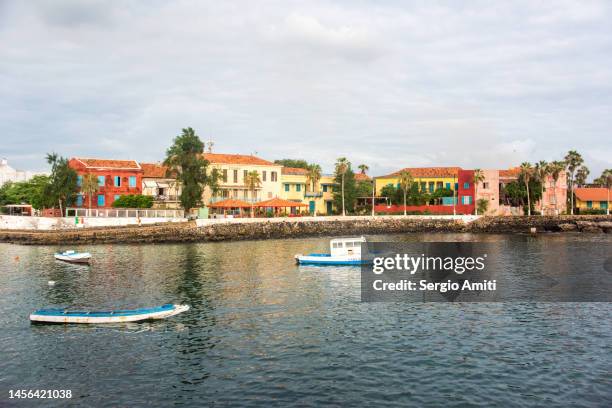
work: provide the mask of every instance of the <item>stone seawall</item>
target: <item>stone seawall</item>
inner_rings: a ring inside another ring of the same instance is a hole
[[[421,232],[492,233],[529,233],[531,227],[535,227],[538,232],[573,232],[612,233],[612,217],[600,216],[571,216],[549,217],[531,216],[533,217],[483,217],[467,224],[460,220],[446,219],[391,218],[375,219],[369,218],[319,222],[289,219],[285,222],[274,222],[222,223],[198,227],[195,222],[102,228],[48,231],[0,230],[0,242],[5,242],[36,245],[51,245],[109,243],[151,243],[174,242],[196,242],[280,238],[297,238],[311,236],[408,233]]]

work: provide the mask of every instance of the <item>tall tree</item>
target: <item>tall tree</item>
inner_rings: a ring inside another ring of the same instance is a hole
[[[574,212],[574,178],[576,170],[584,163],[582,156],[575,150],[570,150],[565,157],[564,160],[566,167],[568,177],[569,185],[569,193],[570,211],[573,216]]]
[[[259,174],[256,170],[254,170],[247,173],[245,180],[245,184],[247,188],[251,193],[252,198],[251,203],[251,217],[254,217],[254,210],[255,190],[261,186],[261,182]]]
[[[585,185],[588,177],[590,173],[590,171],[587,166],[582,165],[577,169],[575,177],[575,183],[577,187],[579,187]]]
[[[529,183],[532,177],[533,173],[533,168],[530,162],[523,162],[520,167],[520,175],[526,188],[527,196],[527,215],[530,216],[531,214],[531,209],[530,190]]]
[[[88,195],[88,205],[89,213],[91,213],[92,199],[92,194],[99,192],[99,185],[97,176],[93,174],[89,173],[89,174],[84,175],[82,182],[81,190],[83,193]]]
[[[192,128],[190,127],[182,129],[182,134],[174,138],[172,146],[167,149],[164,163],[168,168],[168,172],[176,174],[177,180],[181,187],[180,201],[186,214],[193,208],[201,204],[202,200],[202,195],[206,186],[214,184],[213,175],[208,174],[207,169],[209,162],[203,158],[204,144]]]
[[[595,183],[599,184],[603,186],[607,189],[607,197],[606,214],[610,216],[610,191],[612,188],[612,169],[607,169],[602,172],[602,173],[600,177],[595,180]]]
[[[557,193],[556,195],[557,189],[557,183],[560,176],[561,172],[563,172],[565,168],[565,162],[561,161],[554,161],[548,165],[548,171],[551,176],[553,180],[554,202],[555,211],[555,215],[558,215],[558,210]]]
[[[278,160],[273,161],[275,164],[279,164],[285,167],[290,167],[308,169],[309,164],[308,163],[308,162],[302,159],[282,159]]]
[[[474,196],[474,203],[476,204],[477,202],[477,191],[479,183],[483,182],[485,179],[484,173],[480,168],[479,170],[478,168],[474,170],[474,174],[473,178],[474,188],[475,193]],[[478,209],[476,205],[475,204],[475,214],[478,215]]]
[[[549,174],[549,170],[547,161],[542,160],[535,164],[534,175],[541,185],[540,211],[540,215],[544,217],[544,193],[546,180]]]
[[[72,204],[76,193],[77,183],[77,172],[69,166],[69,162],[67,158],[61,157],[55,153],[51,153],[47,155],[47,161],[51,166],[51,170],[50,181],[45,190],[45,195],[49,197],[54,203],[58,203],[61,214],[64,214],[65,207]]]
[[[410,172],[405,170],[402,170],[399,175],[399,183],[402,190],[403,195],[404,209],[404,216],[408,215],[407,214],[407,196],[408,192],[412,189],[412,185],[414,180]]]
[[[346,174],[349,169],[351,164],[345,157],[342,157],[337,159],[335,166],[335,170],[336,176],[340,178],[341,184],[341,201],[342,215],[344,216],[346,215],[345,204],[345,178]]]
[[[316,190],[316,186],[320,179],[321,179],[322,171],[321,166],[317,164],[310,164],[307,169],[307,181],[309,185],[310,185],[312,189],[313,194]]]
[[[358,167],[360,170],[361,174],[366,174],[370,167],[364,164],[360,164]]]

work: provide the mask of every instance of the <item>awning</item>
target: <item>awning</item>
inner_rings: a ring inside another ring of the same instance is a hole
[[[295,207],[309,207],[306,204],[299,202],[292,201],[279,198],[275,198],[257,203],[254,205],[257,207],[262,207],[267,208],[272,207],[276,208]]]
[[[144,180],[144,187],[147,188],[157,188],[158,186],[157,182],[152,180]]]
[[[207,206],[210,208],[250,208],[251,204],[248,203],[240,200],[232,199],[228,199],[226,200],[221,201],[214,203],[212,203]]]

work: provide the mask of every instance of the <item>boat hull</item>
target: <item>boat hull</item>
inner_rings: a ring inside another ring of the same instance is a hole
[[[54,256],[56,260],[58,260],[71,263],[88,264],[90,263],[91,255],[87,253],[87,254],[68,255],[62,254],[55,254]]]
[[[153,320],[164,319],[181,313],[189,310],[189,305],[165,305],[154,308],[103,312],[70,311],[66,311],[55,309],[42,309],[35,312],[30,315],[30,319],[32,323],[80,324],[102,324],[115,323],[138,322]]]
[[[303,265],[319,265],[342,266],[346,266],[367,264],[371,262],[371,260],[363,259],[359,256],[332,256],[324,254],[311,254],[309,255],[296,255],[295,259],[298,264]]]

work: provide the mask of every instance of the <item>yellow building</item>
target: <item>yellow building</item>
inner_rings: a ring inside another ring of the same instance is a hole
[[[575,204],[579,211],[590,210],[602,210],[607,211],[610,207],[610,199],[611,195],[609,190],[605,188],[577,188],[574,190],[576,199]]]
[[[403,171],[408,171],[413,178],[413,182],[419,186],[420,191],[432,193],[439,189],[444,188],[456,191],[460,167],[431,167],[429,168],[406,168],[388,175],[375,177],[376,195],[380,195],[382,188],[390,184],[396,187],[399,185],[399,174]]]
[[[323,175],[313,188],[312,184],[308,178],[307,170],[302,168],[283,167],[282,170],[281,182],[282,186],[281,191],[281,198],[306,204],[308,207],[307,212],[311,214],[324,215],[329,215],[333,213],[333,194],[334,176]]]
[[[211,190],[208,186],[203,193],[203,200],[205,204],[212,203],[228,199],[237,199],[248,202],[258,202],[281,196],[281,172],[282,166],[251,155],[205,153],[204,158],[210,162],[210,167],[216,169],[220,177],[219,182],[219,188],[214,197]],[[248,173],[256,170],[260,179],[260,186],[253,191],[249,190],[245,183],[245,179]]]

